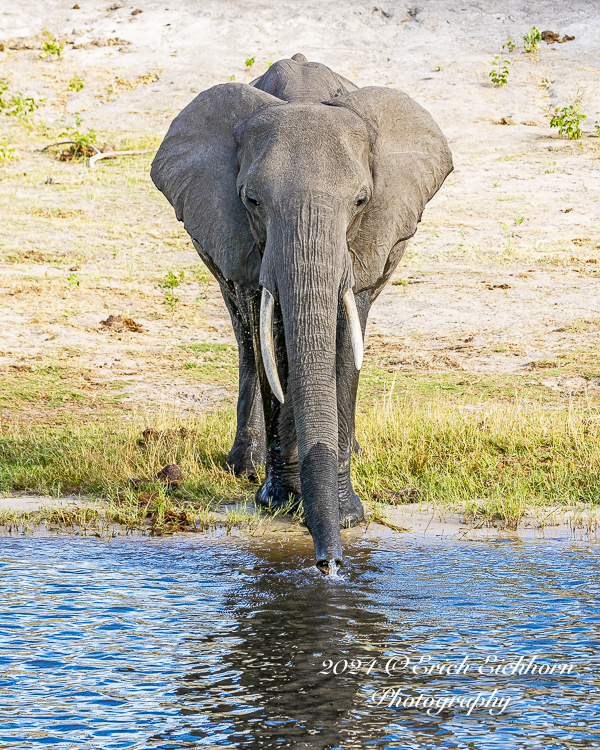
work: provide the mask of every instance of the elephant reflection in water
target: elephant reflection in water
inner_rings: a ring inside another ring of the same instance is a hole
[[[256,566],[261,572],[252,576],[243,589],[244,604],[233,597],[225,603],[224,610],[232,615],[237,625],[220,637],[231,643],[229,654],[214,667],[219,676],[211,690],[207,688],[213,667],[202,666],[187,676],[177,691],[184,715],[204,715],[207,721],[188,733],[199,740],[219,735],[225,744],[248,748],[298,747],[323,748],[363,748],[364,735],[359,735],[358,713],[364,710],[368,695],[363,688],[373,681],[363,673],[321,674],[324,660],[360,659],[366,664],[381,652],[377,646],[384,644],[393,633],[384,615],[375,610],[359,586],[345,581],[333,582],[305,569],[288,574],[278,574],[271,566],[284,570],[290,563],[290,548],[278,551],[282,559],[275,561],[273,551],[265,551],[265,562]],[[198,654],[211,652],[203,644],[189,638],[190,648]],[[299,565],[307,550],[296,551]]]
[[[176,687],[176,706],[181,716],[173,728],[152,739],[162,747],[310,748],[314,750],[364,748],[367,742],[382,742],[377,747],[404,748],[439,746],[453,734],[451,716],[456,709],[432,716],[421,710],[389,709],[389,702],[372,701],[373,692],[403,684],[410,695],[472,690],[471,675],[452,677],[408,670],[387,676],[384,669],[388,658],[394,654],[404,665],[403,654],[416,661],[434,648],[436,636],[442,642],[456,639],[455,623],[446,621],[437,596],[424,594],[407,569],[404,576],[397,561],[382,565],[382,554],[374,556],[371,542],[349,541],[352,562],[345,577],[337,580],[320,576],[315,569],[303,567],[310,541],[308,534],[306,540],[275,547],[252,545],[252,567],[242,570],[246,577],[224,600],[214,635],[193,635],[193,622],[186,641],[192,665]],[[343,669],[343,660],[363,663],[356,673]],[[323,666],[328,661],[341,664],[337,674]],[[375,660],[377,666],[369,675],[364,667]],[[200,631],[207,632],[206,623],[198,623]],[[382,739],[395,737],[399,745]],[[459,642],[454,646],[463,657]],[[186,744],[180,742],[185,732]]]

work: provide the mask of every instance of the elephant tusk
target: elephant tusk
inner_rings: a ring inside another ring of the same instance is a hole
[[[356,369],[360,371],[363,360],[363,342],[361,325],[353,291],[350,287],[344,294],[342,299],[350,332],[352,347]]]
[[[260,342],[263,362],[267,378],[273,392],[277,399],[284,404],[284,396],[278,374],[275,353],[273,334],[274,298],[267,288],[263,287],[261,300],[260,317]]]

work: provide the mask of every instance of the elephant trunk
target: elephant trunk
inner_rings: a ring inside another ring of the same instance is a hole
[[[344,228],[335,226],[333,211],[306,206],[299,210],[292,225],[287,222],[268,232],[260,280],[264,288],[261,315],[261,333],[265,368],[275,395],[281,400],[284,396],[277,375],[273,348],[268,341],[274,303],[273,296],[278,296],[283,321],[288,365],[288,373],[286,399],[292,399],[297,437],[300,480],[306,522],[313,538],[317,563],[321,570],[327,571],[332,563],[341,564],[342,560],[338,490],[338,424],[336,378],[336,327],[340,300],[351,286],[351,268]],[[352,309],[353,297],[347,308]]]

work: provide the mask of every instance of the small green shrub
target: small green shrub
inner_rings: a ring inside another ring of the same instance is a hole
[[[43,99],[37,101],[31,96],[24,96],[21,92],[9,93],[9,82],[5,79],[0,79],[0,110],[4,115],[9,116],[17,117],[23,120],[29,120]]]
[[[39,58],[44,59],[53,56],[60,57],[64,46],[61,42],[57,41],[52,33],[47,30],[43,30],[42,33],[45,38],[42,43],[42,51]]]
[[[566,135],[568,139],[573,140],[581,138],[582,133],[580,125],[581,121],[586,120],[587,116],[580,112],[580,100],[578,97],[573,103],[561,108],[557,108],[551,113],[550,122],[550,127],[555,127],[559,129],[559,135]]]
[[[174,309],[180,300],[175,294],[174,290],[185,280],[185,271],[181,270],[178,275],[169,270],[162,281],[156,287],[161,291],[165,298],[162,303],[172,309]]]
[[[7,164],[15,158],[15,149],[7,144],[6,139],[3,139],[0,143],[0,163]]]
[[[508,65],[510,65],[510,60],[505,60],[501,61],[499,56],[495,56],[492,69],[489,74],[493,84],[497,87],[503,87],[507,82],[509,74],[509,70]]]
[[[72,151],[73,155],[77,157],[90,155],[90,152],[93,151],[92,146],[96,143],[97,135],[93,129],[89,129],[85,132],[79,128],[85,120],[80,117],[79,113],[75,113],[75,126],[67,127],[59,134],[59,137],[67,138],[74,142],[74,148]]]
[[[517,44],[510,38],[509,38],[502,44],[502,49],[506,49],[510,52],[515,50],[517,46]]]
[[[535,51],[539,49],[541,41],[541,32],[537,27],[533,26],[528,33],[524,36],[522,38],[524,42],[524,48],[526,52],[530,53]]]
[[[75,273],[71,273],[67,278],[69,285],[79,287],[80,285],[80,281],[76,274]]]
[[[192,270],[192,274],[194,278],[199,284],[200,294],[195,299],[195,303],[200,304],[207,296],[207,292],[210,281],[210,274],[204,265]]]
[[[255,62],[255,56],[248,58],[245,61],[245,67],[248,69],[252,68]]]
[[[84,80],[80,76],[74,75],[76,76],[72,77],[69,83],[69,89],[76,91],[80,91],[84,88],[85,84]]]

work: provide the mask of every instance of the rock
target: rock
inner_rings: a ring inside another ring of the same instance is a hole
[[[168,486],[176,486],[183,483],[183,475],[180,467],[176,464],[169,464],[162,468],[158,473],[155,478]]]

